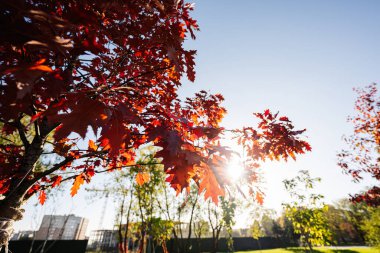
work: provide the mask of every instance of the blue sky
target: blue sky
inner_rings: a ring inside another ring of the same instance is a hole
[[[348,115],[352,115],[356,94],[352,91],[352,87],[362,87],[379,80],[380,66],[380,16],[376,14],[380,9],[380,1],[250,1],[196,1],[195,15],[201,28],[196,41],[189,43],[189,47],[198,49],[197,66],[197,78],[195,84],[184,88],[183,93],[188,95],[199,89],[203,89],[223,94],[226,100],[225,105],[228,111],[224,123],[229,129],[252,124],[252,112],[262,111],[267,108],[288,116],[299,128],[307,128],[307,137],[313,148],[313,152],[298,159],[297,162],[265,164],[262,167],[266,181],[266,205],[270,208],[279,209],[287,196],[281,183],[283,179],[294,176],[299,169],[309,169],[313,177],[321,177],[322,181],[317,190],[326,196],[326,202],[331,202],[360,190],[371,183],[370,179],[358,184],[352,183],[350,177],[343,174],[336,164],[336,153],[345,146],[341,138],[343,134],[349,134],[353,127],[346,120]]]
[[[336,164],[336,154],[344,145],[341,139],[342,135],[350,132],[351,127],[346,121],[347,116],[354,114],[353,107],[356,94],[352,91],[352,87],[362,87],[373,82],[378,82],[380,77],[380,14],[380,1],[351,1],[347,0],[335,1],[318,1],[272,0],[259,1],[247,0],[243,1],[211,0],[207,1],[195,1],[195,10],[194,15],[198,21],[201,29],[195,41],[188,41],[186,46],[198,50],[196,61],[197,76],[194,85],[186,82],[180,92],[182,96],[189,96],[200,89],[223,94],[226,100],[224,105],[229,112],[222,124],[228,128],[236,128],[253,124],[252,113],[262,111],[267,108],[289,117],[300,128],[307,128],[307,137],[314,151],[300,158],[296,162],[263,164],[262,168],[266,182],[263,186],[266,190],[265,207],[279,209],[282,201],[287,200],[282,184],[283,179],[294,176],[299,169],[309,169],[312,175],[321,177],[322,181],[317,190],[326,196],[326,203],[345,197],[362,189],[371,183],[369,179],[359,184],[352,183],[350,177],[343,174]],[[90,227],[96,229],[103,201],[92,204],[86,204],[84,191],[80,191],[74,199],[58,208],[60,213],[70,211],[91,218]],[[35,219],[31,218],[34,211],[41,214],[42,207],[28,211],[24,220],[16,225],[18,229],[27,229]],[[109,226],[113,223],[112,210],[108,210],[106,225]],[[50,210],[48,205],[43,208],[46,212]]]

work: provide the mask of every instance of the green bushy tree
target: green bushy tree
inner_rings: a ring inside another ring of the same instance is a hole
[[[284,184],[286,189],[292,198],[292,202],[283,204],[286,215],[291,221],[293,225],[295,233],[300,235],[301,242],[307,245],[310,252],[314,249],[312,247],[316,245],[329,245],[331,238],[331,232],[328,227],[327,221],[324,213],[328,208],[328,206],[322,203],[323,196],[319,194],[309,193],[314,188],[315,184],[321,180],[320,178],[312,178],[307,170],[301,170],[295,178],[288,180],[284,180]]]

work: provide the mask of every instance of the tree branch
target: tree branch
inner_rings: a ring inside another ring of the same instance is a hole
[[[79,157],[67,157],[61,162],[55,165],[49,169],[36,176],[32,179],[27,181],[27,182],[22,189],[26,191],[28,189],[39,180],[44,177],[51,174],[56,171],[60,169],[63,166],[75,160],[76,160],[93,156],[96,155],[93,153],[92,153],[83,154],[83,155]],[[61,181],[61,182],[64,181],[68,180],[69,178],[73,178],[77,175],[75,175]]]
[[[143,164],[145,163],[141,163],[137,164],[128,165],[113,167],[108,169],[102,170],[99,171],[95,170],[95,173],[102,173],[110,171],[117,169],[130,167],[141,166],[148,166],[163,165],[162,163],[149,163]]]
[[[27,139],[24,131],[25,127],[21,122],[19,117],[15,122],[15,126],[17,129],[21,140],[26,150],[28,148],[30,144]]]

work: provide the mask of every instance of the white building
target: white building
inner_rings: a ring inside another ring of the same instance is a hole
[[[88,219],[80,217],[76,217],[75,215],[44,215],[42,222],[39,229],[36,233],[35,238],[37,240],[84,240],[87,227],[88,223]]]
[[[95,230],[91,232],[87,248],[90,249],[105,250],[113,248],[117,248],[117,230],[106,230],[102,229],[104,230]]]

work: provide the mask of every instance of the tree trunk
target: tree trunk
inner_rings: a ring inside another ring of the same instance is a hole
[[[311,243],[309,241],[307,242],[309,249],[310,250],[308,251],[313,252],[313,249]]]
[[[23,197],[15,196],[11,197],[13,198],[5,199],[0,201],[0,248],[5,245],[7,245],[12,235],[13,231],[13,225],[14,221],[22,220],[24,211],[21,207],[22,203],[21,198]]]
[[[305,240],[309,249],[309,252],[313,252],[312,244],[311,243],[308,235],[305,235]]]
[[[34,181],[30,181],[27,179],[28,175],[32,172],[36,163],[40,157],[43,151],[42,146],[43,141],[46,136],[52,129],[51,129],[44,125],[41,134],[34,137],[32,142],[30,143],[25,140],[24,141],[25,152],[19,170],[19,177],[15,177],[11,179],[9,190],[5,195],[4,199],[0,200],[0,220],[2,220],[0,228],[0,248],[5,245],[7,245],[13,231],[13,222],[23,219],[24,210],[20,208],[29,196],[26,196],[27,192],[34,183]],[[20,137],[25,135],[19,128],[20,133]]]

